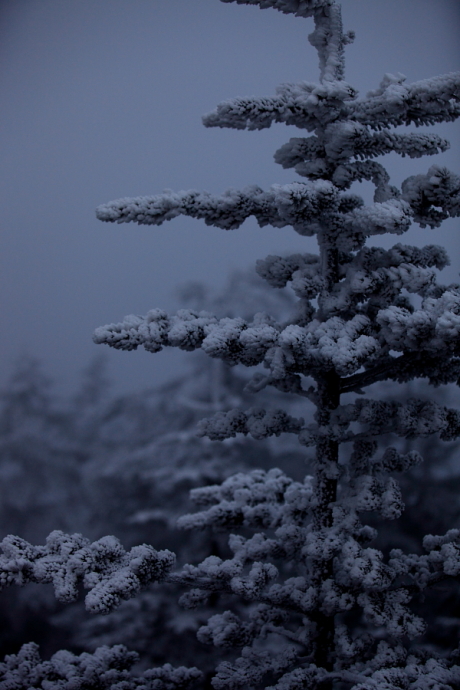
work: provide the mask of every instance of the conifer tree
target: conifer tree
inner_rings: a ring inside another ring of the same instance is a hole
[[[378,88],[362,99],[344,79],[344,47],[354,36],[343,32],[340,5],[333,0],[236,0],[240,4],[251,4],[313,19],[315,28],[309,39],[320,55],[320,83],[284,84],[269,98],[242,98],[226,101],[204,119],[205,126],[255,130],[280,121],[314,134],[292,139],[274,154],[276,161],[305,179],[264,191],[256,186],[218,196],[193,191],[117,200],[97,209],[100,220],[158,225],[182,214],[204,219],[207,224],[231,230],[253,214],[260,226],[291,227],[302,236],[316,236],[319,254],[272,256],[258,262],[256,271],[275,288],[290,284],[299,300],[295,317],[281,324],[268,314],[258,314],[250,323],[239,317],[219,319],[207,312],[183,309],[171,317],[159,309],[96,330],[94,341],[129,351],[141,346],[154,353],[166,346],[202,351],[229,364],[264,365],[266,374],[258,369],[248,387],[255,393],[268,385],[314,403],[315,419],[294,418],[281,409],[248,408],[220,412],[200,423],[199,433],[221,441],[241,433],[259,438],[288,433],[296,435],[302,446],[315,448],[315,473],[298,483],[276,469],[234,475],[220,485],[193,490],[200,512],[180,518],[183,528],[194,529],[209,525],[230,531],[230,558],[208,557],[201,563],[174,570],[174,554],[144,545],[127,552],[110,536],[91,544],[80,535],[51,534],[45,547],[34,547],[13,536],[3,540],[1,583],[52,582],[61,601],[75,598],[79,581],[89,590],[86,600],[89,611],[106,612],[137,593],[148,582],[162,580],[190,588],[182,597],[183,606],[196,607],[213,595],[227,596],[230,610],[213,616],[198,632],[199,640],[231,651],[212,679],[215,690],[251,689],[350,688],[354,690],[460,688],[459,650],[444,655],[423,646],[425,624],[413,608],[420,596],[435,586],[458,582],[460,575],[460,530],[453,529],[440,536],[426,535],[417,554],[394,549],[386,555],[372,546],[376,530],[365,524],[366,513],[372,510],[388,521],[398,518],[404,507],[395,476],[423,460],[415,450],[402,453],[393,445],[379,452],[377,438],[387,434],[409,439],[434,435],[444,442],[460,436],[460,412],[432,401],[414,398],[406,402],[379,401],[363,395],[367,386],[386,379],[401,383],[424,377],[434,386],[460,382],[460,285],[439,285],[435,271],[449,263],[445,250],[433,244],[420,248],[399,243],[388,250],[366,246],[367,238],[382,234],[403,234],[413,222],[434,228],[460,212],[460,177],[437,165],[406,179],[399,190],[391,184],[385,168],[373,158],[391,152],[416,158],[446,150],[449,143],[435,134],[392,131],[395,127],[451,121],[460,116],[460,74],[454,73],[406,85],[403,75],[386,75]],[[95,687],[128,688],[177,688],[199,680],[199,670],[165,666],[135,678],[124,669],[132,659],[124,648],[101,648],[92,656],[57,655],[49,662],[40,662],[36,648],[28,646],[0,667],[11,688],[42,687]],[[370,180],[375,185],[374,204],[367,205],[349,189],[354,181]],[[245,612],[235,614],[232,600],[248,602]],[[410,294],[421,296],[421,306],[412,305]]]

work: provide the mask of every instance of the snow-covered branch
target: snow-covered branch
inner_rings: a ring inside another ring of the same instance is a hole
[[[77,655],[65,650],[57,652],[50,660],[42,661],[37,644],[29,643],[22,646],[17,654],[8,655],[0,666],[0,684],[4,689],[19,690],[23,688],[78,688],[78,690],[114,690],[119,688],[125,690],[185,690],[195,684],[203,676],[197,668],[173,667],[167,663],[163,667],[146,670],[142,675],[131,674],[130,670],[140,656],[136,653],[128,651],[122,644],[111,647],[104,646],[97,649],[93,654],[85,653]]]
[[[135,546],[127,553],[119,541],[113,536],[104,537],[93,543],[79,534],[68,535],[56,530],[49,535],[45,546],[34,546],[19,537],[11,536],[5,537],[0,545],[3,551],[0,557],[0,582],[1,588],[14,584],[24,585],[28,582],[50,583],[54,585],[56,598],[60,601],[69,602],[77,599],[79,583],[89,590],[85,600],[87,609],[92,612],[106,613],[120,604],[122,600],[135,596],[148,583],[161,580],[174,565],[175,557],[173,553],[167,550],[159,551],[148,545]]]

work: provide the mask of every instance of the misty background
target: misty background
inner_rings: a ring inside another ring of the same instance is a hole
[[[81,370],[100,349],[91,342],[93,328],[156,307],[177,309],[176,288],[185,282],[199,279],[220,290],[232,269],[249,267],[268,254],[315,250],[314,238],[302,238],[290,229],[259,228],[251,218],[239,230],[227,232],[183,217],[160,227],[103,224],[95,219],[95,206],[119,197],[160,193],[164,188],[207,190],[214,193],[255,183],[266,189],[271,184],[293,181],[295,174],[273,163],[273,152],[300,130],[280,124],[260,133],[203,128],[200,117],[226,98],[249,95],[272,95],[279,82],[318,81],[317,55],[306,39],[313,28],[313,21],[216,0],[77,0],[4,0],[0,4],[0,91],[1,221],[0,290],[2,310],[0,386],[4,385],[18,357],[29,354],[39,358],[64,393],[76,386]],[[343,0],[344,30],[355,29],[356,41],[348,47],[346,79],[363,94],[377,86],[385,72],[403,72],[411,82],[458,69],[460,16],[459,0],[383,0]],[[180,371],[188,356],[173,350],[154,356],[142,350],[130,354],[104,348],[115,390],[120,393],[157,385]],[[383,160],[396,184],[436,162],[458,171],[460,123],[438,125],[433,130],[450,139],[453,148],[445,154],[419,160],[401,159],[392,153]],[[459,222],[453,219],[434,231],[414,226],[403,238],[377,238],[375,243],[389,245],[399,241],[416,244],[437,243],[447,247],[454,264],[444,271],[443,283],[458,280]]]

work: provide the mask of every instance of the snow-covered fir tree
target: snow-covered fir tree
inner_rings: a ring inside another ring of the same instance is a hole
[[[340,7],[334,0],[236,0],[314,20],[310,41],[319,53],[320,83],[282,84],[274,97],[227,100],[203,120],[206,126],[261,129],[280,121],[314,134],[289,140],[274,156],[284,168],[293,168],[304,179],[264,191],[257,187],[229,191],[219,196],[193,191],[117,200],[97,209],[100,220],[158,225],[182,214],[204,219],[207,224],[230,230],[253,214],[260,225],[291,226],[299,235],[317,237],[318,253],[268,257],[258,262],[257,272],[275,288],[290,284],[298,299],[296,315],[284,322],[262,312],[251,321],[187,309],[170,316],[160,309],[97,329],[94,341],[128,351],[141,346],[154,353],[169,345],[186,350],[201,349],[211,357],[257,369],[248,387],[254,394],[268,385],[314,404],[314,419],[295,418],[282,409],[249,408],[219,411],[199,424],[199,434],[218,441],[244,434],[259,439],[292,433],[303,447],[315,449],[315,470],[299,483],[275,468],[234,475],[219,485],[193,490],[199,512],[180,518],[182,527],[193,530],[207,526],[230,531],[228,558],[211,555],[202,562],[174,569],[174,553],[143,544],[127,552],[113,536],[92,543],[81,536],[52,532],[44,546],[34,546],[15,536],[2,540],[1,585],[53,582],[58,599],[71,602],[83,584],[88,611],[107,613],[154,580],[186,587],[181,604],[192,609],[219,595],[229,602],[227,611],[213,615],[197,633],[200,640],[225,650],[211,683],[216,690],[262,688],[293,690],[303,688],[404,689],[460,688],[460,668],[455,640],[448,654],[424,643],[425,623],[413,607],[432,588],[457,585],[460,575],[460,531],[454,528],[441,535],[426,535],[416,553],[393,549],[385,554],[375,547],[376,529],[366,524],[366,513],[375,512],[384,520],[398,519],[404,508],[396,475],[423,461],[416,450],[401,452],[395,444],[379,451],[377,441],[383,434],[407,439],[434,435],[442,443],[460,436],[460,413],[430,399],[413,398],[406,402],[377,400],[365,396],[365,388],[385,379],[401,383],[424,377],[434,386],[460,382],[460,285],[438,285],[436,272],[449,262],[445,251],[434,244],[420,248],[399,243],[387,250],[365,246],[367,238],[382,234],[403,234],[413,222],[434,228],[460,211],[460,177],[437,165],[407,179],[399,189],[391,185],[386,169],[373,158],[391,152],[416,158],[446,150],[448,142],[435,134],[394,131],[400,125],[430,125],[459,117],[460,74],[454,73],[406,85],[403,75],[386,75],[378,88],[362,99],[344,79],[344,47],[354,36],[343,32]],[[0,666],[4,688],[184,688],[194,683],[205,687],[198,669],[165,665],[136,676],[128,673],[134,657],[123,647],[104,648],[79,657],[63,651],[43,663],[35,646],[27,645]],[[374,204],[367,205],[349,189],[355,181],[370,180],[375,186]],[[410,294],[421,297],[420,306],[413,306]]]

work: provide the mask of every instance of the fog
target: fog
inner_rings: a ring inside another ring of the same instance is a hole
[[[183,217],[159,228],[103,224],[95,219],[94,207],[117,197],[158,193],[167,187],[175,190],[197,188],[217,193],[255,183],[263,187],[292,180],[295,174],[274,164],[273,152],[299,130],[281,125],[259,132],[206,130],[200,118],[227,97],[272,94],[280,82],[318,79],[317,56],[307,40],[312,21],[216,0],[77,0],[5,0],[0,4],[1,182],[1,275],[2,324],[0,385],[6,381],[16,358],[27,352],[39,358],[65,391],[74,388],[80,370],[99,349],[91,341],[94,328],[132,313],[142,314],[154,307],[176,309],[175,289],[188,280],[202,280],[219,289],[232,269],[248,267],[266,254],[314,250],[314,240],[297,236],[291,229],[259,229],[251,218],[238,231],[226,232]],[[362,94],[377,86],[385,72],[404,72],[409,82],[458,69],[460,16],[459,0],[380,0],[343,0],[344,28],[356,30],[356,42],[347,48],[347,78]],[[106,349],[116,390],[122,392],[158,384],[179,371],[184,357],[179,353],[122,353]],[[395,184],[437,162],[454,170],[459,168],[460,124],[439,125],[434,130],[450,139],[453,147],[446,154],[415,161],[391,155],[384,160]],[[458,221],[450,221],[434,232],[414,226],[401,241],[417,244],[433,242],[446,245],[454,261],[442,282],[458,279]]]

